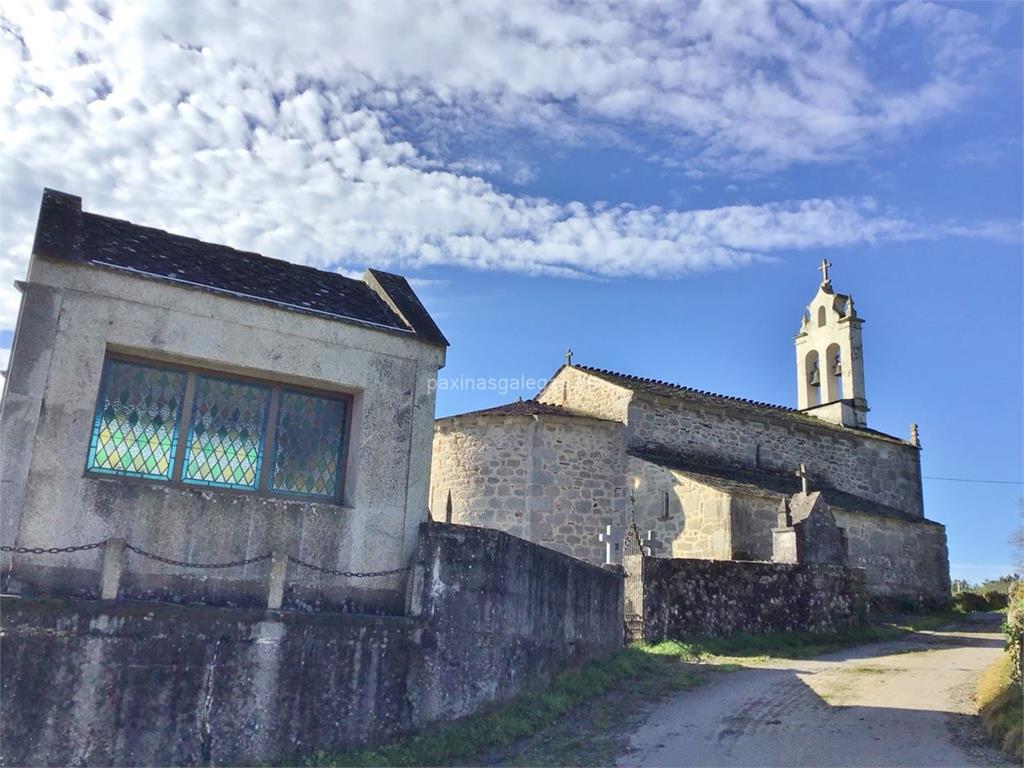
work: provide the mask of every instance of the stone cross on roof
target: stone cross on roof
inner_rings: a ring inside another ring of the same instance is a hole
[[[801,463],[798,470],[794,474],[801,479],[802,493],[806,495],[809,492],[808,487],[808,482],[809,476],[805,464]]]
[[[822,286],[830,282],[828,273],[828,269],[832,266],[831,263],[824,259],[820,263],[819,269],[822,273]]]
[[[606,552],[605,565],[611,565],[616,564],[615,551],[620,548],[627,530],[625,526],[619,525],[607,525],[604,533],[599,534],[599,540],[606,545]]]

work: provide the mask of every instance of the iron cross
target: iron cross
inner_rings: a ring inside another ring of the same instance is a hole
[[[565,353],[566,365],[570,365],[570,367],[572,363],[573,351],[571,348],[568,348]]]

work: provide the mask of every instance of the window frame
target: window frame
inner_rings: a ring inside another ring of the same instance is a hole
[[[104,356],[99,388],[92,413],[87,441],[84,476],[89,478],[122,481],[205,492],[225,493],[284,500],[296,503],[316,503],[344,505],[353,415],[354,398],[351,394],[251,376],[241,375],[208,367],[170,362],[131,354],[108,352]],[[180,408],[180,420],[176,431],[170,478],[160,479],[130,474],[113,473],[90,468],[89,462],[92,451],[92,426],[104,396],[108,362],[132,364],[167,370],[185,375],[186,381]],[[263,451],[258,471],[259,480],[255,489],[189,482],[183,479],[185,459],[189,448],[188,440],[194,416],[196,385],[199,376],[231,381],[267,388],[270,396],[261,437]],[[335,494],[329,496],[292,491],[275,490],[272,486],[273,465],[277,446],[277,426],[281,395],[286,392],[344,402],[345,409],[342,439],[338,459]]]

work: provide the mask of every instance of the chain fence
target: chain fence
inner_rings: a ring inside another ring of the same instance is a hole
[[[126,541],[124,549],[142,557],[172,566],[199,569],[223,569],[240,567],[271,559],[274,553],[270,552],[249,558],[217,563],[206,563],[168,558],[142,549]],[[369,578],[393,575],[410,570],[411,566],[373,572],[350,571],[327,568],[301,559],[289,554],[286,559],[295,565],[326,575],[350,578]],[[20,547],[0,545],[0,552],[19,554],[62,554],[93,550],[106,546],[111,540],[108,539],[85,545],[62,547]]]
[[[411,566],[407,566],[389,570],[370,572],[348,571],[332,569],[327,568],[304,561],[289,554],[287,559],[294,564],[321,573],[328,575],[340,576],[354,578],[368,578],[392,575],[410,570]]]
[[[143,550],[129,543],[125,543],[125,549],[143,557],[169,565],[188,568],[205,569],[222,569],[239,567],[270,559],[273,554],[269,552],[252,558],[220,563],[202,563],[168,558]]]
[[[85,545],[62,547],[19,547],[0,545],[0,552],[7,552],[19,554],[55,554],[70,553],[95,549],[105,546],[107,544],[107,540]]]

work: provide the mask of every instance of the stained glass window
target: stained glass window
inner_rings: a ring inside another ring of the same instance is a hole
[[[196,379],[192,417],[189,428],[182,479],[186,483],[242,489],[258,489],[263,455],[263,439],[270,399],[270,389],[266,386],[198,375]]]
[[[91,473],[134,477],[248,491],[336,500],[340,497],[350,404],[349,398],[298,391],[280,386],[179,370],[163,366],[111,358],[105,364],[85,468]]]
[[[280,396],[276,421],[271,488],[276,491],[326,497],[337,496],[348,404],[341,400],[284,390]]]
[[[107,474],[142,477],[157,480],[169,480],[172,472],[179,428],[181,408],[186,384],[186,374],[153,366],[109,359],[105,364],[95,416],[87,462],[88,471]]]

